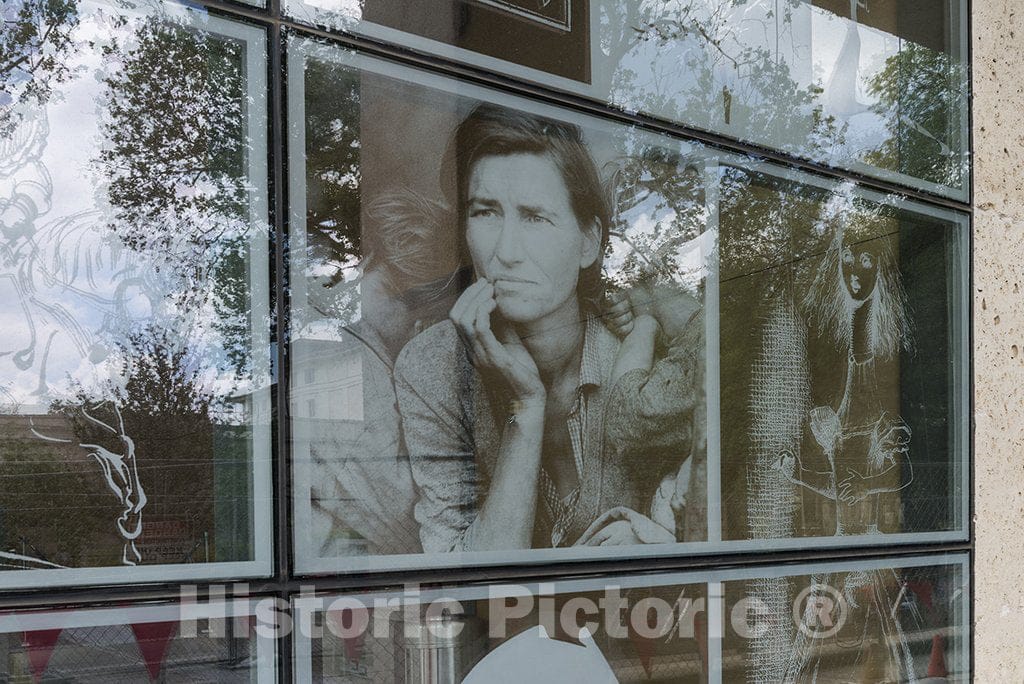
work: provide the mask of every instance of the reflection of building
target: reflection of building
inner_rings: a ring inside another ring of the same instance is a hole
[[[292,347],[292,362],[291,409],[293,418],[301,419],[350,420],[363,421],[362,356],[365,348],[350,336],[345,336],[344,340],[300,339],[294,341]]]
[[[344,420],[363,421],[361,345],[347,334],[343,339],[323,339],[301,338],[294,341],[291,348],[291,417],[298,419]],[[272,417],[272,399],[270,391],[262,390],[232,397],[230,414],[236,422],[255,424],[269,424]]]

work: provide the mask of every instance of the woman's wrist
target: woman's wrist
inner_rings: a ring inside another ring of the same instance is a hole
[[[546,408],[546,394],[540,394],[538,395],[533,395],[527,398],[511,400],[509,407],[510,422],[517,422],[521,420],[538,419],[542,421]]]

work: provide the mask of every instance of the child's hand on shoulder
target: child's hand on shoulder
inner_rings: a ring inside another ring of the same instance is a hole
[[[621,338],[626,337],[633,329],[636,316],[627,291],[619,291],[608,294],[603,309],[602,316],[606,324],[611,331]]]
[[[634,332],[657,333],[661,326],[660,321],[656,313],[657,309],[655,299],[651,291],[647,286],[639,284],[626,291],[621,291],[610,294],[603,312],[603,316],[609,328],[621,338],[625,338]]]
[[[667,339],[671,340],[681,335],[686,326],[700,306],[698,301],[680,285],[673,283],[658,285],[649,291],[649,307],[650,313],[657,321]]]

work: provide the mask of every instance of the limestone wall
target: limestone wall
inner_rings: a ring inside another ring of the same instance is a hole
[[[1024,180],[1024,4],[1018,0],[973,0],[973,44],[975,191],[974,254],[975,468],[976,591],[975,604],[975,679],[979,682],[1024,682],[1024,417]]]

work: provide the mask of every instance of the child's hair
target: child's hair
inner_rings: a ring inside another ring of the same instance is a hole
[[[457,250],[454,240],[453,221],[449,207],[442,202],[425,197],[411,190],[400,190],[377,196],[366,207],[368,226],[362,237],[363,258],[361,264],[364,272],[372,271],[380,274],[389,293],[411,305],[428,303],[444,296],[456,285],[459,268]]]

